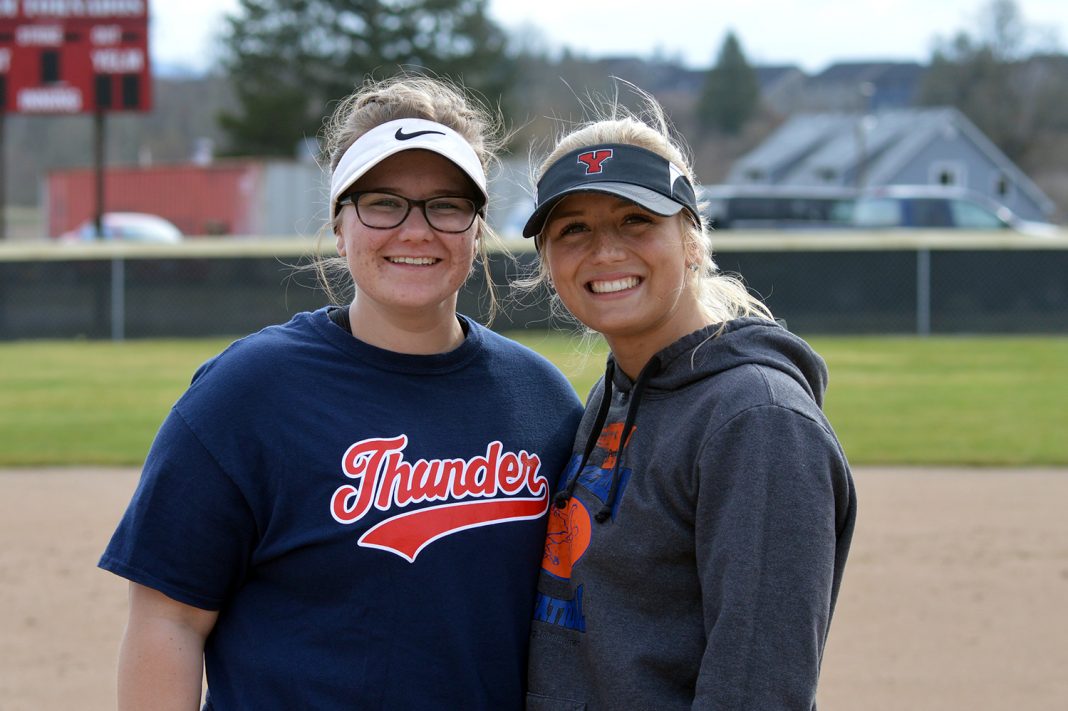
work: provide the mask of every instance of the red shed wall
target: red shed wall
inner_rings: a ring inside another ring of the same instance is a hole
[[[104,212],[132,211],[155,214],[170,220],[186,235],[231,234],[248,234],[255,231],[251,212],[263,173],[262,164],[242,161],[204,166],[190,165],[114,168],[106,168]],[[92,168],[50,172],[47,179],[49,233],[53,238],[72,229],[94,216],[96,203],[96,173]]]

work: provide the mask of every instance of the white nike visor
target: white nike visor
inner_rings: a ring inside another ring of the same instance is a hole
[[[448,159],[473,181],[480,191],[484,207],[488,202],[487,179],[480,160],[469,142],[453,129],[433,121],[415,118],[406,118],[391,121],[380,125],[362,135],[347,148],[332,175],[330,194],[331,219],[336,215],[337,201],[358,179],[383,160],[402,151],[418,149],[431,151]]]

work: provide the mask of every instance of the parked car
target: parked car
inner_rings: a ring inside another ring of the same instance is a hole
[[[176,243],[182,241],[182,233],[174,224],[163,218],[152,214],[129,212],[109,212],[102,215],[103,231],[103,239],[150,243]],[[98,240],[96,221],[91,218],[85,221],[75,229],[60,236],[62,242],[82,242]]]
[[[915,186],[888,186],[869,189],[857,198],[852,214],[852,225],[861,228],[890,228],[996,230],[1011,230],[1032,235],[1045,236],[1054,234],[1057,228],[1052,224],[1023,220],[1006,207],[977,193],[961,188],[946,186],[919,185]]]
[[[851,188],[839,187],[771,185],[707,185],[699,187],[698,198],[706,204],[704,215],[713,229],[788,229],[841,228],[850,226],[853,205],[857,192]]]

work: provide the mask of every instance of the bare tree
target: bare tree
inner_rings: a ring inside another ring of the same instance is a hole
[[[1057,127],[1064,120],[1058,114],[1066,99],[1066,83],[1060,73],[1041,66],[1058,60],[1039,53],[1038,48],[1048,47],[1048,35],[1027,25],[1015,0],[991,0],[981,10],[977,24],[979,32],[974,36],[963,30],[950,40],[939,39],[920,90],[919,103],[923,105],[951,105],[961,110],[1013,160],[1026,163],[1037,135]]]

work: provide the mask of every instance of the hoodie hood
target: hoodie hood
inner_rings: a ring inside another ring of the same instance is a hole
[[[594,518],[599,524],[608,520],[615,504],[629,436],[639,420],[642,402],[669,396],[694,384],[743,366],[756,366],[780,371],[796,382],[817,407],[821,409],[827,382],[827,364],[805,342],[775,322],[757,318],[741,318],[722,324],[713,324],[683,337],[653,356],[633,382],[616,364],[614,357],[609,354],[605,375],[594,392],[601,391],[595,418],[574,476],[554,498],[554,505],[564,508],[573,494],[581,473],[598,443],[610,411],[614,392],[627,404],[621,437],[613,457],[614,461],[608,493],[603,505]]]
[[[799,384],[818,406],[822,407],[828,376],[826,363],[807,343],[778,324],[761,318],[741,318],[722,324],[714,324],[683,337],[655,355],[660,364],[655,375],[651,375],[645,385],[645,397],[650,398],[665,391],[674,392],[697,382],[741,366],[754,365],[776,369],[788,375]],[[613,389],[623,392],[633,390],[635,383],[616,366],[613,370]]]

